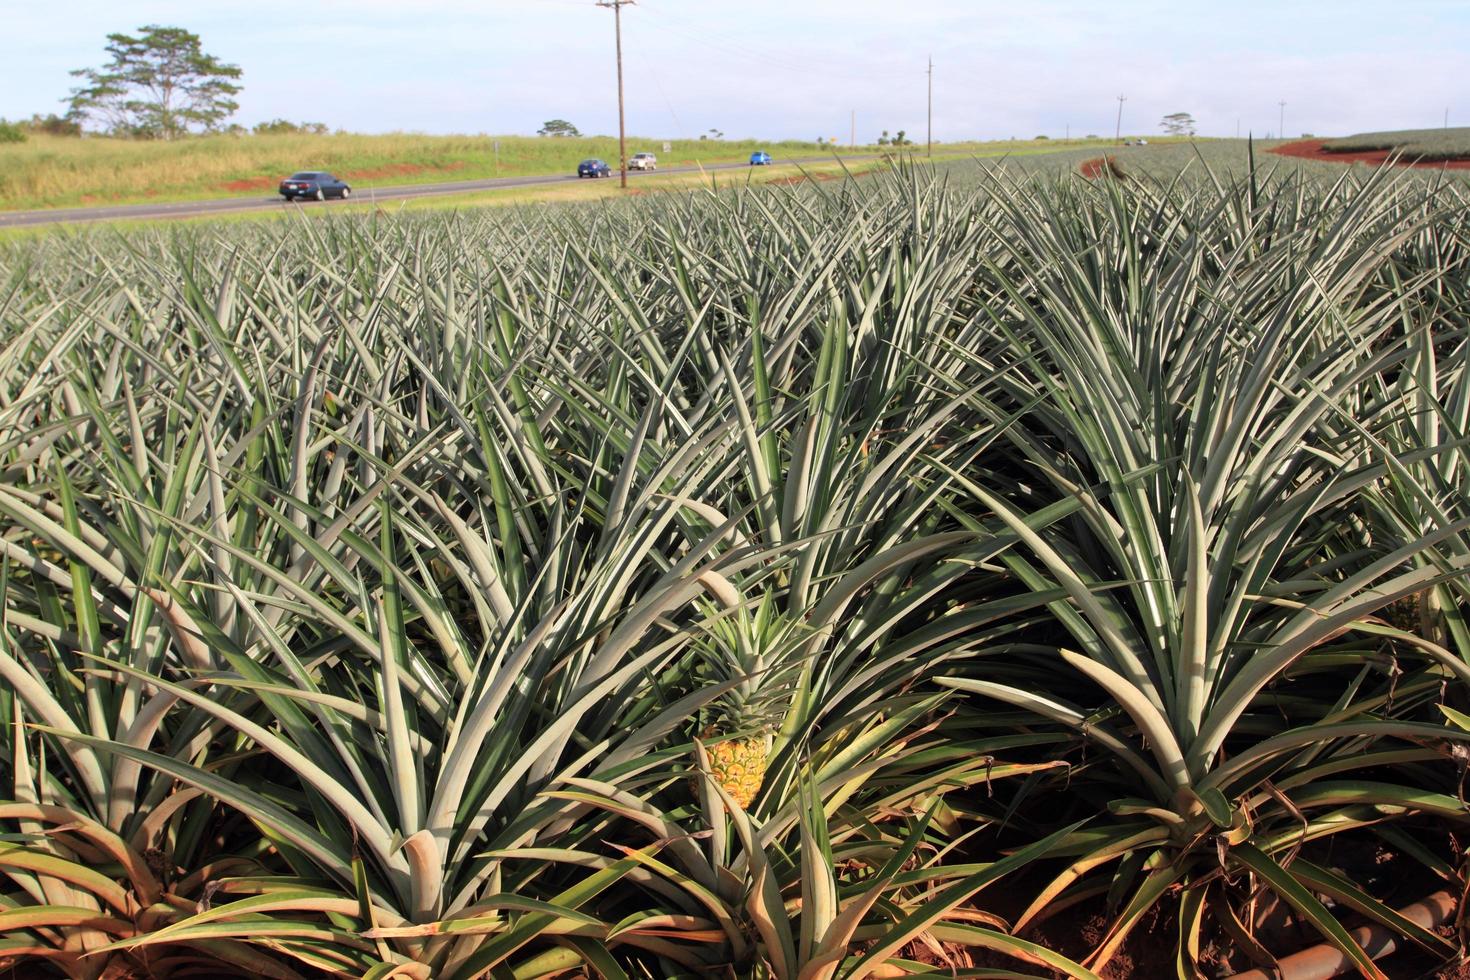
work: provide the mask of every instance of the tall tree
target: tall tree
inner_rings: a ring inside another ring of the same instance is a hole
[[[553,119],[545,122],[542,128],[538,131],[538,135],[545,136],[560,136],[575,137],[581,135],[578,129],[569,121],[562,119]]]
[[[1191,114],[1184,112],[1177,112],[1165,116],[1161,121],[1161,125],[1165,132],[1171,135],[1195,135],[1196,124]]]
[[[148,24],[135,36],[118,33],[109,34],[105,49],[111,60],[101,68],[86,68],[70,72],[83,83],[70,94],[68,116],[76,121],[99,120],[115,134],[157,139],[173,139],[195,131],[213,131],[239,107],[234,98],[240,91],[241,69],[203,52],[199,36],[182,28]]]

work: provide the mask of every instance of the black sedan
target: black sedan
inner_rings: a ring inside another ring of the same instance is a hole
[[[312,171],[302,171],[294,174],[282,181],[279,187],[279,193],[288,201],[295,199],[312,199],[320,201],[330,197],[345,199],[351,197],[351,187],[346,183],[328,172]]]
[[[588,177],[596,178],[612,176],[613,171],[607,163],[600,159],[590,159],[582,161],[578,166],[577,173],[579,178]]]

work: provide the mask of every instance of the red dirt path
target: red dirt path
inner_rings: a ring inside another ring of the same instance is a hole
[[[1107,156],[1086,160],[1078,168],[1082,176],[1092,180],[1098,179],[1106,172],[1119,179],[1124,179],[1126,175],[1113,156]]]
[[[1268,152],[1293,158],[1344,164],[1361,163],[1377,166],[1387,162],[1390,156],[1390,151],[1334,152],[1324,148],[1325,140],[1314,139],[1298,141],[1271,148]],[[1426,161],[1400,158],[1397,165],[1433,169],[1470,169],[1470,159]]]

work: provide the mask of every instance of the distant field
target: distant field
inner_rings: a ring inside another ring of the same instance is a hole
[[[359,184],[379,186],[566,172],[587,156],[616,160],[617,140],[610,138],[574,138],[341,134],[325,135],[214,136],[169,143],[36,136],[24,143],[0,146],[0,210],[259,196],[272,193],[279,179],[298,169],[322,169],[336,172]],[[760,147],[778,158],[820,155],[834,148],[816,143],[672,140],[670,153],[662,151],[663,138],[630,138],[627,151],[650,150],[658,154],[661,166],[741,160]],[[936,153],[992,155],[1098,145],[1107,141],[1021,141],[936,145]],[[878,147],[836,147],[843,154],[877,152]],[[923,152],[923,146],[909,146],[907,152]]]
[[[1152,141],[1146,146],[1089,145],[1068,147],[1060,146],[1048,153],[1018,153],[1004,161],[1005,168],[1023,173],[1042,172],[1078,173],[1086,162],[1111,158],[1125,176],[1167,181],[1183,173],[1190,173],[1203,178],[1208,170],[1222,176],[1247,171],[1249,163],[1247,140],[1211,139],[1194,141]],[[1257,163],[1264,170],[1283,162],[1278,158],[1263,154],[1276,141],[1256,141]],[[970,170],[963,162],[943,164],[952,173],[961,174]],[[1331,169],[1323,165],[1317,165],[1324,171]]]
[[[1246,140],[1154,140],[1147,146],[1116,146],[1110,141],[1009,141],[935,145],[935,165],[953,179],[969,183],[997,167],[1018,174],[1040,172],[1075,175],[1089,161],[1111,156],[1127,177],[1167,183],[1183,175],[1189,180],[1227,179],[1244,174],[1249,166]],[[382,209],[394,211],[442,210],[549,202],[594,201],[622,196],[615,181],[594,181],[489,190],[380,205]],[[784,183],[800,177],[795,168],[779,165],[768,170],[713,172],[707,175],[665,173],[640,179],[633,195],[686,191],[698,186],[730,187],[742,183]],[[1341,179],[1345,163],[1277,156],[1271,150],[1291,144],[1280,141],[1255,141],[1257,172],[1303,172],[1325,182]],[[818,177],[838,176],[844,167],[857,174],[886,166],[877,156],[878,147],[844,148],[844,155],[873,154],[871,159],[802,165],[801,170]],[[467,166],[451,171],[422,170],[411,176],[371,179],[372,186],[472,178],[485,175]],[[743,144],[698,144],[699,160],[705,164],[739,156]],[[271,221],[288,215],[268,213],[193,218],[189,221]],[[130,200],[182,200],[231,195],[217,190],[189,195],[163,192]],[[506,138],[501,145],[503,161],[512,149],[533,150],[540,140]],[[0,240],[25,239],[45,235],[43,228],[0,231]],[[408,148],[410,137],[323,137],[317,141],[400,141]],[[334,204],[328,208],[292,210],[290,217],[315,219],[341,210]],[[781,155],[817,155],[815,144],[795,144]],[[536,172],[537,158],[524,154],[518,173]],[[418,137],[419,142],[474,143],[473,139]],[[662,162],[691,162],[689,157],[679,160],[677,144],[674,155],[659,154]],[[353,210],[377,207],[367,200],[343,206]],[[144,149],[174,153],[175,147],[143,144]],[[554,154],[540,172],[557,172]],[[1366,174],[1376,166],[1358,163],[1351,168]],[[259,197],[263,191],[236,192],[235,197]],[[1470,170],[1449,173],[1453,178],[1470,177]],[[401,158],[379,169],[405,163]]]
[[[1409,130],[1360,134],[1325,141],[1323,148],[1329,152],[1356,153],[1379,151],[1391,151],[1426,160],[1453,160],[1470,158],[1470,128],[1442,128],[1425,130]]]
[[[1246,174],[1251,166],[1247,139],[1219,139],[1187,143],[1153,144],[1143,147],[1107,147],[1073,148],[1045,155],[1019,155],[1007,164],[1010,169],[1026,172],[1040,170],[1047,171],[1078,172],[1085,162],[1111,156],[1127,177],[1164,182],[1172,181],[1183,175],[1186,180],[1208,180],[1211,173],[1221,181]],[[1307,159],[1276,153],[1282,148],[1299,145],[1301,141],[1258,140],[1254,143],[1257,174],[1264,178],[1268,174],[1284,175],[1299,172],[1319,181],[1332,182],[1339,181],[1347,170],[1365,177],[1382,165],[1382,161],[1358,161],[1344,153],[1340,161],[1327,154]],[[1470,169],[1444,171],[1435,167],[1418,170],[1405,170],[1413,179],[1465,181],[1470,175]],[[945,164],[958,173],[964,172],[964,166]]]

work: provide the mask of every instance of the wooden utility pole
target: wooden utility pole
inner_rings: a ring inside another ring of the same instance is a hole
[[[1121,143],[1121,119],[1123,111],[1123,104],[1127,99],[1126,95],[1122,94],[1117,96],[1118,104],[1117,122],[1115,129],[1115,143]]]
[[[929,57],[928,72],[928,99],[927,122],[926,155],[932,158],[932,94],[933,64],[932,55]]]
[[[1278,138],[1285,139],[1284,122],[1284,109],[1288,103],[1284,100],[1278,103],[1280,108],[1279,113],[1279,125]]]
[[[597,6],[613,9],[615,20],[615,35],[617,70],[620,166],[620,183],[622,188],[627,189],[627,163],[625,125],[623,73],[621,42],[620,12],[623,5],[631,5],[637,0],[598,0]]]

